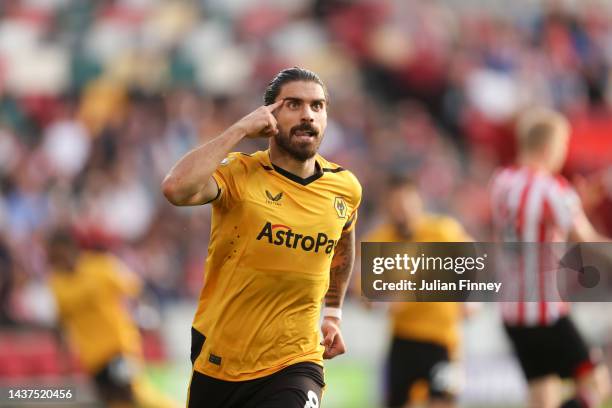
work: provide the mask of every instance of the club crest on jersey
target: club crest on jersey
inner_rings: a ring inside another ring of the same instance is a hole
[[[347,214],[347,205],[343,197],[335,197],[334,202],[334,208],[339,218],[346,218]]]
[[[267,190],[265,190],[266,198],[266,203],[268,204],[272,204],[277,206],[281,206],[280,200],[281,200],[283,196],[283,192],[279,192],[278,194],[274,195]]]

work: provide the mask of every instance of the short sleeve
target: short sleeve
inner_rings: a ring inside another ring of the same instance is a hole
[[[343,228],[343,232],[349,232],[354,229],[358,216],[358,212],[357,207],[350,215],[348,220],[345,224]]]
[[[213,177],[216,182],[219,189],[217,197],[211,201],[213,205],[217,207],[228,208],[242,200],[243,193],[247,171],[247,165],[241,153],[230,153],[226,158],[222,160],[218,167],[213,174]]]
[[[361,202],[362,194],[362,189],[360,184],[355,176],[350,173],[351,187],[351,200],[352,208],[350,213],[348,219],[343,228],[343,233],[352,231],[355,227],[358,216],[358,209]]]
[[[441,228],[439,229],[441,233],[440,241],[445,242],[459,242],[472,241],[472,239],[460,223],[456,220],[452,218],[448,217],[444,217],[441,221]]]
[[[103,275],[103,279],[107,282],[114,292],[120,293],[124,295],[134,297],[138,295],[142,288],[142,283],[139,277],[125,264],[119,259],[109,254],[104,255],[100,255],[101,266],[100,271]]]
[[[581,218],[585,217],[580,198],[575,190],[570,185],[556,184],[549,190],[548,199],[548,203],[551,210],[554,224],[563,229],[564,230],[571,230]]]

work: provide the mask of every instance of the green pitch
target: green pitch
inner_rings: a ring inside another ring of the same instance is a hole
[[[325,374],[327,385],[323,399],[322,408],[379,408],[378,396],[380,386],[378,378],[380,374],[373,368],[355,361],[345,361],[339,360],[326,362]],[[148,365],[147,370],[147,377],[156,388],[182,404],[186,398],[187,388],[191,373],[190,366],[168,363],[159,365]],[[497,406],[494,408],[523,408],[516,406]],[[612,408],[612,401],[606,404],[600,408]],[[490,408],[492,407],[467,406],[463,408]]]

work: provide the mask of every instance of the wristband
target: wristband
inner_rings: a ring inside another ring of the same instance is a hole
[[[336,318],[340,320],[342,319],[342,309],[334,307],[324,307],[323,310],[323,316],[326,317],[332,317]]]

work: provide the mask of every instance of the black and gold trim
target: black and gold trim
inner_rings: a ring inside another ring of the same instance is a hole
[[[221,194],[221,189],[218,184],[214,177],[213,178],[214,182],[215,180],[215,184],[217,187],[217,193],[215,197],[208,201],[203,204],[204,205],[211,203],[217,200]]]
[[[316,170],[315,174],[306,178],[302,178],[282,168],[277,166],[272,163],[273,168],[276,172],[292,181],[304,186],[305,186],[313,182],[322,177],[324,173],[321,168],[318,162],[315,162]]]
[[[347,170],[341,167],[336,167],[338,168],[323,168],[322,171],[325,172],[337,173],[343,171]]]
[[[206,340],[206,336],[205,336],[193,327],[191,329],[191,342],[190,359],[193,366],[197,358],[201,352],[204,344]]]
[[[343,231],[344,231],[351,227],[351,226],[355,220],[356,213],[354,211],[353,213],[343,227]]]

